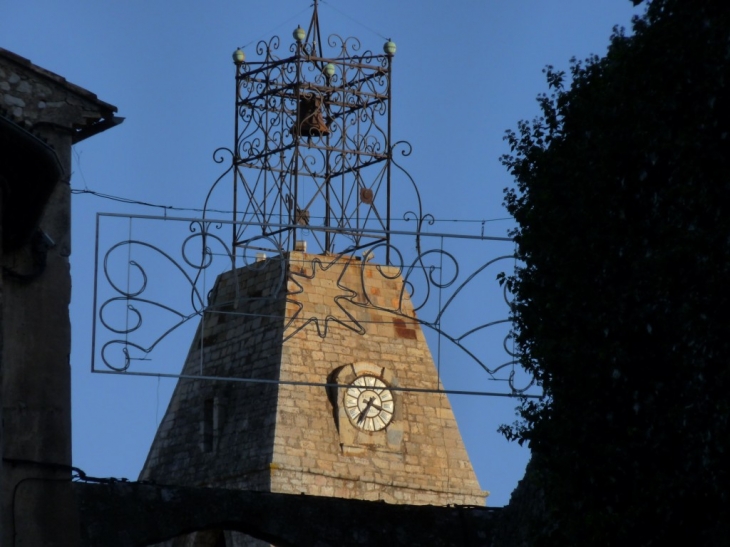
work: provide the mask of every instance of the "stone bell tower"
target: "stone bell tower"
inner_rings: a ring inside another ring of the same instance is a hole
[[[397,270],[346,257],[326,257],[294,251],[219,276],[166,415],[160,426],[140,479],[159,483],[223,487],[385,501],[390,503],[484,505],[485,494],[479,487],[446,395],[438,393],[439,381],[431,355]],[[199,377],[226,377],[229,381],[211,381]],[[391,312],[395,301],[400,313]]]
[[[484,505],[486,493],[480,489],[411,300],[411,288],[391,236],[391,190],[395,180],[391,135],[390,80],[396,45],[388,40],[382,53],[361,50],[354,40],[329,37],[327,44],[340,46],[333,54],[323,54],[316,1],[309,29],[296,28],[288,57],[278,55],[279,38],[258,45],[262,60],[249,63],[240,48],[233,54],[236,71],[236,141],[230,153],[234,187],[233,262],[237,266],[217,278],[170,403],[151,448],[140,479],[159,483],[220,487],[380,501],[393,504]],[[229,545],[251,545],[236,535],[226,536]]]

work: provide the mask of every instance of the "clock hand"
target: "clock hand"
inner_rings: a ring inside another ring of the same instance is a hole
[[[358,418],[358,423],[363,423],[371,406],[373,406],[375,398],[371,397],[368,401],[365,408],[361,413],[359,420]]]

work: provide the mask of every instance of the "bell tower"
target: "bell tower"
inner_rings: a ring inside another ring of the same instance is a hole
[[[398,167],[394,160],[395,143],[391,140],[391,78],[396,47],[389,39],[380,53],[362,49],[357,39],[328,36],[329,53],[323,51],[316,0],[308,29],[296,28],[292,45],[283,48],[278,37],[255,46],[259,61],[249,61],[241,48],[234,52],[236,90],[234,146],[216,151],[216,162],[230,156],[229,176],[233,180],[232,269],[217,276],[166,414],[162,420],[139,479],[160,483],[232,488],[381,501],[393,504],[484,505],[487,492],[481,491],[419,322],[408,275],[393,241],[391,197]],[[226,536],[229,545],[254,545],[255,541],[235,534]],[[413,216],[419,226],[423,219],[419,203]],[[421,248],[417,233],[411,246]]]
[[[359,40],[331,35],[327,42],[333,51],[325,57],[319,26],[318,6],[315,0],[313,15],[307,31],[297,26],[286,58],[279,54],[280,42],[278,36],[259,44],[255,51],[263,58],[250,62],[240,48],[233,55],[236,68],[236,99],[235,140],[232,155],[234,221],[233,245],[237,248],[249,248],[254,240],[266,239],[275,244],[275,251],[291,251],[304,230],[308,232],[311,247],[322,253],[350,252],[383,243],[387,252],[390,239],[392,154],[391,125],[391,74],[396,45],[389,39],[380,54],[362,48]]]

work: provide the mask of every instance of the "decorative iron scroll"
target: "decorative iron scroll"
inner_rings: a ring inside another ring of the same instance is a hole
[[[471,237],[396,231],[389,246],[391,266],[378,265],[376,259],[386,255],[386,244],[380,242],[363,249],[328,255],[308,255],[307,276],[347,263],[360,271],[357,285],[338,283],[343,304],[338,311],[324,316],[298,305],[296,296],[302,289],[301,274],[295,272],[283,273],[275,282],[271,294],[286,290],[287,300],[295,304],[299,311],[281,320],[285,322],[284,339],[295,336],[304,329],[314,329],[323,339],[333,327],[349,329],[360,334],[367,333],[369,325],[358,320],[348,309],[354,306],[379,310],[393,317],[416,321],[459,350],[460,354],[483,371],[486,380],[503,380],[508,387],[507,393],[521,394],[532,386],[532,379],[519,376],[510,342],[509,303],[507,295],[495,280],[499,272],[513,267],[512,244],[508,238]],[[282,259],[289,253],[272,237],[260,236],[235,252],[225,242],[224,236],[231,222],[102,214],[97,233],[97,248],[107,248],[97,259],[98,269],[96,279],[93,370],[98,372],[155,373],[161,370],[153,359],[156,349],[187,323],[197,324],[210,307],[209,294],[216,276],[235,267],[254,268],[263,263],[262,248],[268,249],[265,261]],[[369,278],[364,275],[367,269],[384,278],[400,280],[400,299],[388,306],[379,305],[370,297]],[[145,236],[144,240],[131,237],[107,246],[103,243],[110,240],[102,225],[106,223],[133,223]],[[469,272],[465,274],[454,253],[442,249],[445,242],[455,247],[477,249],[468,253],[469,257],[488,256],[487,247],[504,251],[480,263],[469,260]],[[464,305],[474,305],[478,300],[480,308],[477,314],[464,312]],[[407,298],[418,317],[405,314],[403,304]],[[502,342],[486,343],[489,331],[496,331]],[[172,230],[149,229],[147,225],[157,227],[162,224]],[[185,355],[178,355],[174,365],[178,368]],[[174,245],[180,249],[175,256],[168,251]],[[163,362],[170,356],[167,349],[160,356]],[[160,241],[153,243],[151,234],[159,234]],[[486,309],[493,317],[485,317]],[[151,286],[154,277],[158,286]]]
[[[511,239],[425,233],[434,225],[434,217],[424,212],[416,183],[397,160],[412,153],[410,143],[391,139],[391,76],[396,45],[389,40],[380,54],[362,49],[358,39],[330,35],[324,53],[315,0],[309,31],[297,27],[292,45],[282,53],[278,36],[256,45],[257,61],[247,61],[242,50],[234,52],[236,93],[234,145],[214,151],[214,161],[227,167],[207,193],[202,219],[186,219],[101,214],[97,223],[97,249],[106,249],[96,260],[92,369],[101,372],[178,375],[182,354],[173,360],[175,369],[163,369],[151,360],[153,353],[168,356],[168,349],[159,349],[179,331],[206,319],[207,312],[215,313],[209,293],[218,274],[237,271],[285,259],[308,243],[307,265],[299,270],[282,268],[278,279],[268,280],[275,295],[285,291],[289,316],[281,317],[284,340],[312,328],[323,339],[333,328],[345,328],[362,335],[370,328],[352,310],[373,309],[372,314],[420,324],[437,335],[436,363],[440,365],[442,341],[446,341],[490,380],[502,380],[505,394],[524,394],[534,383],[517,366],[511,343],[508,297],[495,281],[499,272],[513,266]],[[306,279],[339,267],[341,271],[333,306],[309,309],[301,303]],[[370,297],[374,276],[398,286],[397,297],[385,302]],[[210,219],[213,210],[232,210],[232,220]],[[232,178],[234,196],[219,190]],[[409,231],[395,231],[393,221],[406,223]],[[101,230],[101,224],[123,223],[124,227]],[[360,270],[361,276],[343,275],[347,268]],[[268,298],[246,294],[240,298]],[[235,305],[225,313],[237,313]]]

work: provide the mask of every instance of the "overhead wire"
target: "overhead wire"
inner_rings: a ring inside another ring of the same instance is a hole
[[[309,11],[309,7],[302,10],[293,16],[279,24],[275,27],[268,31],[263,33],[257,37],[240,47],[240,49],[244,49],[249,46],[255,42],[262,40],[265,36],[272,36],[273,32],[277,31],[286,24],[301,16],[305,12]]]
[[[71,193],[75,195],[81,195],[86,194],[103,199],[128,204],[162,209],[166,211],[175,211],[201,213],[212,213],[233,214],[233,210],[207,208],[207,209],[158,204],[145,201],[108,194],[84,188],[85,189],[72,188]],[[439,223],[447,222],[452,223],[479,223],[483,225],[488,222],[507,221],[513,220],[513,217],[499,217],[487,219],[434,219],[434,222]],[[323,217],[313,216],[310,218],[325,218]]]
[[[380,37],[385,40],[389,40],[390,39],[379,32],[369,27],[360,21],[342,11],[337,8],[332,4],[323,0],[319,0],[322,4],[326,5],[330,8],[337,12],[344,17],[357,24],[368,31]]]

